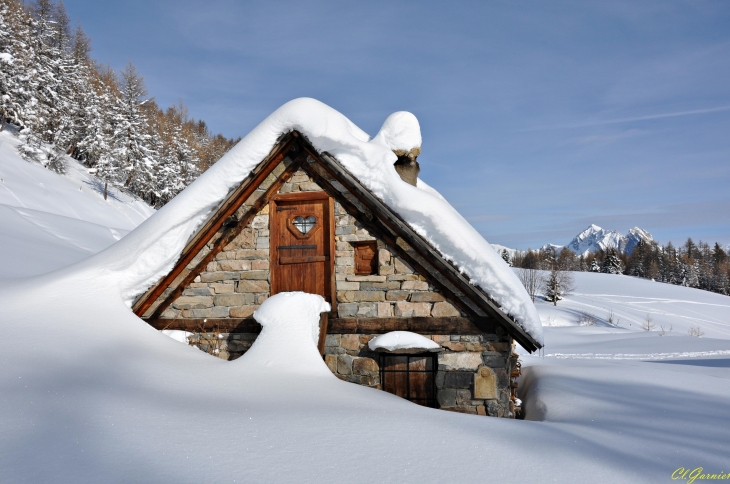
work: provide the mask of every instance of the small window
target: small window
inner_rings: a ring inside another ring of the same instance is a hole
[[[380,369],[381,385],[383,390],[396,395],[423,406],[437,408],[435,377],[437,369],[436,355],[432,353],[411,355],[403,354],[380,354]]]
[[[366,242],[354,242],[355,256],[355,275],[369,275],[378,274],[377,242],[373,241],[368,241]]]
[[[292,223],[302,234],[306,234],[315,226],[316,222],[316,218],[313,216],[301,217],[303,216],[297,216],[293,219]]]

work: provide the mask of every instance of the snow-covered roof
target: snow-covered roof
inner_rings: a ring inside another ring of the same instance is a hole
[[[300,98],[287,103],[274,112],[255,128],[214,165],[175,198],[118,243],[88,261],[95,264],[98,257],[106,258],[107,270],[118,271],[121,295],[128,305],[173,268],[188,240],[218,206],[272,150],[283,133],[294,131],[301,132],[318,152],[330,154],[370,191],[409,224],[412,229],[479,287],[534,340],[542,345],[542,327],[535,307],[515,274],[480,234],[435,190],[419,180],[417,188],[402,181],[393,167],[397,157],[392,150],[406,150],[419,147],[421,138],[417,119],[410,113],[399,112],[390,116],[376,136],[372,138],[337,111],[314,99]]]

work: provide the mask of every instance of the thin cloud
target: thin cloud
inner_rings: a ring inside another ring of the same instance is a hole
[[[718,112],[729,111],[730,106],[720,106],[720,107],[665,113],[649,115],[608,120],[592,121],[570,124],[543,126],[539,126],[522,130],[523,131],[537,131],[546,130],[569,129],[625,123],[637,122],[668,118],[696,115],[706,114]]]

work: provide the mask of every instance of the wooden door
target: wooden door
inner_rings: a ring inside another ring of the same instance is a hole
[[[290,291],[300,291],[321,295],[335,308],[336,299],[333,295],[334,281],[334,241],[333,204],[331,198],[322,192],[279,195],[270,204],[270,215],[271,294]]]
[[[435,354],[418,354],[416,355],[381,355],[380,364],[381,385],[383,390],[424,406],[437,408],[435,378],[437,367]]]

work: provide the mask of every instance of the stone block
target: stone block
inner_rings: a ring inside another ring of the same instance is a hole
[[[438,362],[440,366],[443,365],[445,369],[450,370],[470,369],[475,370],[483,364],[483,359],[481,354],[477,352],[460,352],[456,353],[443,353],[439,355]]]
[[[507,352],[511,350],[511,346],[509,343],[503,342],[491,342],[488,346],[488,350],[490,351],[501,352]]]
[[[235,318],[247,318],[252,316],[254,312],[260,306],[256,305],[248,305],[246,306],[242,306],[234,307],[230,308],[230,317]]]
[[[312,182],[304,182],[299,185],[300,190],[306,192],[321,191],[321,187],[319,187],[316,183]]]
[[[438,302],[433,305],[432,314],[435,317],[453,317],[461,315],[460,311],[448,302]],[[405,282],[402,284],[406,284]]]
[[[210,283],[210,287],[216,295],[217,294],[231,293],[235,292],[235,283]]]
[[[452,372],[446,372],[444,385],[446,388],[463,389],[469,389],[472,383],[473,373],[471,372],[462,372],[454,371]]]
[[[376,362],[371,358],[356,358],[352,363],[352,372],[356,375],[360,375],[375,376],[379,375],[380,368]]]
[[[377,317],[383,318],[390,317],[394,316],[393,308],[392,304],[388,302],[378,302],[377,305]]]
[[[376,275],[358,276],[360,275],[351,275],[346,278],[347,281],[354,282],[386,282],[386,276]]]
[[[457,404],[471,404],[472,396],[471,391],[467,389],[460,389],[456,390],[456,400]]]
[[[465,344],[458,342],[453,341],[449,341],[441,344],[441,346],[455,352],[462,352],[466,350]]]
[[[385,291],[351,291],[354,295],[352,301],[357,302],[376,302],[385,300]]]
[[[338,317],[355,317],[358,311],[359,305],[355,303],[339,303],[337,307],[338,311]],[[339,299],[339,292],[338,294],[338,301]]]
[[[335,355],[325,355],[325,363],[332,373],[337,373],[337,356]]]
[[[391,290],[386,293],[386,300],[391,301],[406,301],[411,293],[407,291]]]
[[[380,265],[390,265],[391,258],[391,254],[388,250],[384,249],[379,249],[378,252],[378,257]]]
[[[261,213],[254,217],[251,223],[251,227],[254,229],[265,229],[269,227],[268,204],[265,209],[267,214],[263,214],[263,209]]]
[[[440,407],[452,407],[456,405],[456,389],[440,389],[437,394],[437,399]]]
[[[356,291],[360,289],[360,283],[358,282],[336,281],[336,287],[338,291]]]
[[[366,318],[372,318],[377,316],[377,303],[370,303],[366,302],[359,305],[359,308],[357,313],[357,317]]]
[[[378,273],[381,275],[389,275],[394,274],[394,267],[390,265],[380,265],[379,268]]]
[[[360,290],[396,290],[400,289],[400,283],[393,281],[389,282],[364,282],[360,283]]]
[[[187,309],[182,311],[182,316],[185,318],[225,318],[229,316],[229,307],[221,307],[215,306],[210,308],[204,309]]]
[[[213,290],[206,285],[203,287],[187,287],[183,292],[182,296],[209,296],[213,294]]]
[[[241,277],[239,272],[221,272],[202,272],[201,277],[202,282],[212,282],[233,281],[237,280]]]
[[[497,399],[497,378],[493,371],[488,367],[481,367],[474,376],[474,398],[481,399]]]
[[[441,294],[433,292],[415,292],[410,295],[409,301],[414,302],[440,302],[444,301],[444,297]]]
[[[338,266],[354,266],[354,257],[336,257],[335,264]]]
[[[420,291],[428,291],[428,283],[421,281],[403,281],[401,285],[401,290]]]
[[[450,337],[447,335],[432,335],[431,338],[435,343],[441,344],[450,341]]]
[[[234,256],[235,259],[246,260],[268,260],[269,254],[269,250],[260,250],[243,249],[235,251]]]
[[[430,315],[431,305],[430,303],[415,303],[400,301],[396,301],[394,304],[394,315],[397,317],[426,317]]]
[[[254,248],[254,230],[251,228],[245,228],[226,246],[226,250],[232,249],[247,248]]]
[[[353,225],[347,225],[345,226],[340,226],[336,227],[335,231],[335,235],[351,235],[355,234],[357,228]]]
[[[220,271],[247,271],[251,270],[251,260],[235,260],[227,260],[219,261],[215,264],[217,265],[216,269]]]
[[[171,307],[169,307],[161,314],[161,318],[166,319],[173,319],[179,317],[181,314],[181,310],[178,310]]]
[[[337,372],[341,375],[351,375],[352,371],[353,357],[349,355],[337,355]]]
[[[467,351],[474,352],[481,352],[485,350],[485,346],[480,343],[474,343],[469,342],[465,343],[465,348]]]
[[[230,294],[222,294],[214,296],[214,304],[217,306],[229,306],[227,307],[240,306],[251,305],[254,303],[254,299],[253,294],[247,293],[232,293]]]
[[[346,275],[350,275],[354,274],[354,266],[335,266],[335,269],[336,273],[341,273]]]
[[[339,251],[352,253],[353,249],[352,245],[348,242],[343,242],[339,241],[337,242],[336,243],[336,251]]]
[[[242,280],[237,283],[236,292],[243,293],[268,293],[270,290],[269,282],[265,280]]]
[[[418,275],[412,274],[393,274],[387,276],[387,280],[390,281],[415,281],[420,280]]]
[[[506,367],[506,358],[498,356],[486,355],[482,354],[481,358],[484,364],[484,365],[488,366],[492,368],[502,368]]]
[[[401,258],[396,257],[394,260],[394,264],[396,273],[407,274],[411,274],[414,272],[412,268],[407,264],[400,259]]]
[[[256,250],[260,250],[269,249],[269,245],[270,239],[269,237],[257,237],[255,243]]]
[[[478,415],[482,416],[486,416],[486,412],[485,407],[484,405],[478,405],[477,407],[476,405],[477,413]]]
[[[338,346],[339,346],[341,338],[341,335],[337,334],[327,334],[325,338],[325,347]]]
[[[340,345],[343,348],[347,350],[359,350],[360,344],[358,335],[350,334],[341,336]]]
[[[199,309],[208,308],[213,306],[213,296],[182,296],[177,298],[172,305],[174,309]]]
[[[268,280],[269,275],[269,271],[255,271],[250,271],[240,272],[240,279],[245,280],[264,280],[264,281]]]

